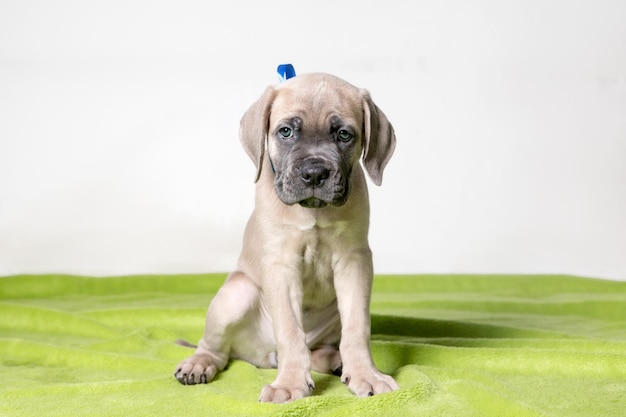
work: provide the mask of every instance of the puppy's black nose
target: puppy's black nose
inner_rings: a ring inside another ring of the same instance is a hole
[[[306,163],[299,171],[300,176],[303,182],[309,186],[316,187],[321,185],[329,178],[330,174],[330,170],[320,161],[315,160]]]

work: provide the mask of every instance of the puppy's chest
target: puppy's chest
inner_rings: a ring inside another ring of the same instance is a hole
[[[333,261],[333,252],[331,242],[326,241],[323,236],[313,233],[305,238],[302,260],[302,275],[305,306],[319,306],[326,305],[335,299]]]

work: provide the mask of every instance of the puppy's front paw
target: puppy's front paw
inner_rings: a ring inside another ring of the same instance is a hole
[[[175,370],[174,376],[182,385],[192,385],[210,382],[215,376],[218,369],[213,360],[208,354],[195,354],[194,355],[182,361]]]
[[[348,372],[344,369],[341,379],[344,384],[358,397],[366,397],[389,392],[399,389],[398,385],[392,377],[381,373],[375,369],[371,370],[356,370],[353,372]]]
[[[265,386],[262,390],[259,398],[259,402],[286,403],[303,398],[311,394],[315,388],[314,382],[309,375],[303,384],[288,384],[280,382],[278,378],[274,383]]]

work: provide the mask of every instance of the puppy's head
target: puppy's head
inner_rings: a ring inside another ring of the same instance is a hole
[[[273,170],[274,186],[279,199],[287,205],[299,204],[309,208],[344,205],[350,195],[352,170],[362,157],[364,167],[375,184],[381,185],[383,171],[395,148],[395,136],[393,128],[381,110],[374,104],[366,90],[360,89],[336,77],[326,74],[304,74],[292,78],[276,87],[270,86],[242,117],[240,129],[240,139],[246,151],[256,165],[258,182],[263,169]],[[267,151],[271,166],[262,166]]]

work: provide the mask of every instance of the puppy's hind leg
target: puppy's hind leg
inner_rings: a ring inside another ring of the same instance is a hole
[[[339,350],[336,346],[325,345],[312,350],[311,355],[311,367],[313,371],[321,373],[332,374],[340,377],[342,373],[342,367],[341,356]]]
[[[258,308],[259,302],[259,289],[242,273],[237,271],[231,273],[212,301],[207,312],[204,336],[199,342],[194,354],[180,363],[174,373],[175,378],[184,385],[191,385],[210,382],[218,372],[224,369],[228,363],[232,343],[239,324],[246,319],[251,311]]]

